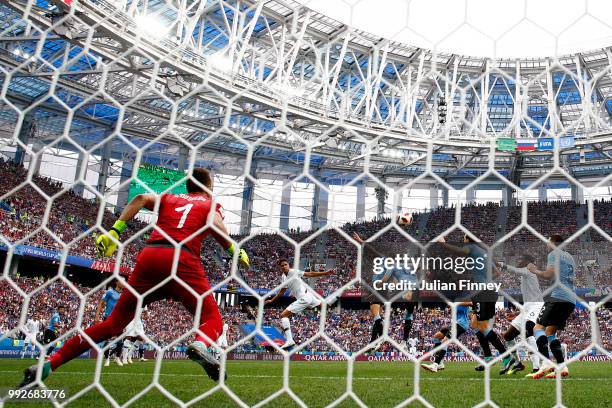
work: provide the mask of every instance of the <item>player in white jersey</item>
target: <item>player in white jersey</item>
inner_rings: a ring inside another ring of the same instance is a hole
[[[225,323],[224,322],[221,336],[217,339],[217,344],[219,347],[224,349],[228,347],[227,332],[228,334],[229,327],[227,323]]]
[[[126,336],[122,343],[122,350],[121,354],[122,364],[133,364],[133,354],[137,348],[136,343],[138,341],[144,341],[144,326],[140,317],[135,317],[126,327],[124,331]]]
[[[331,270],[320,272],[306,272],[295,269],[291,269],[288,259],[279,259],[278,264],[282,273],[282,287],[272,299],[266,300],[266,304],[272,303],[281,297],[289,290],[291,294],[296,300],[287,307],[281,314],[281,324],[286,340],[281,349],[288,349],[296,344],[292,335],[290,321],[290,317],[300,313],[309,308],[315,308],[321,305],[321,301],[310,287],[303,282],[302,277],[319,277],[332,274],[335,271]]]
[[[40,332],[40,322],[33,317],[30,317],[27,321],[24,327],[24,331],[25,335],[23,347],[21,353],[21,358],[25,358],[26,350],[29,349],[30,351],[30,358],[33,358],[36,351],[36,345],[34,344],[38,339]]]
[[[520,286],[523,299],[523,307],[521,312],[512,320],[510,325],[503,336],[508,348],[514,347],[515,339],[519,336],[523,327],[525,327],[526,335],[526,339],[532,351],[530,357],[532,364],[532,372],[538,372],[540,365],[540,360],[538,354],[533,352],[538,349],[534,335],[534,328],[537,322],[537,318],[544,303],[543,294],[540,288],[538,278],[527,269],[527,265],[535,262],[535,258],[527,253],[521,256],[517,267],[506,265],[501,269],[520,276]],[[500,374],[511,374],[526,369],[515,350],[512,354],[513,358],[501,369]]]
[[[407,342],[408,342],[409,348],[409,352],[412,356],[416,357],[417,353],[417,347],[419,340],[416,338],[409,338]]]

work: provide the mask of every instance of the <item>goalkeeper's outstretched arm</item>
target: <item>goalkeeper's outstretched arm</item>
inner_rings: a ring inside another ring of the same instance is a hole
[[[157,198],[156,194],[140,194],[133,198],[123,210],[118,220],[113,225],[108,232],[109,233],[99,235],[96,239],[96,245],[100,256],[111,257],[117,248],[120,234],[124,232],[127,227],[127,222],[133,219],[139,211],[143,208],[150,210],[154,209]]]
[[[211,234],[215,239],[225,250],[228,255],[232,257],[234,256],[235,246],[227,237],[229,237],[229,232],[224,224],[222,216],[216,211],[213,223],[215,229],[211,230]],[[241,248],[238,253],[238,259],[240,263],[244,266],[248,268],[250,265],[250,260],[245,250]]]

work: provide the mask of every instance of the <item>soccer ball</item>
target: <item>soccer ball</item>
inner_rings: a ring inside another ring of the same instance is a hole
[[[407,225],[411,224],[412,220],[412,214],[410,213],[403,213],[398,216],[396,221],[398,225]]]

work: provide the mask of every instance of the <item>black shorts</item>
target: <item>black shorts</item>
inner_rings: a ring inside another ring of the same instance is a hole
[[[495,302],[485,301],[473,301],[473,310],[476,315],[478,321],[487,321],[494,317],[495,313]]]
[[[362,294],[362,301],[363,301],[370,304],[377,304],[383,306],[384,304],[384,295],[380,293],[380,297],[366,289],[365,293]]]
[[[554,326],[559,330],[565,329],[566,322],[573,312],[575,308],[575,304],[573,303],[556,299],[551,299],[545,302],[538,316],[537,321],[538,324],[544,326]]]
[[[56,340],[57,338],[58,337],[56,332],[52,330],[48,329],[45,329],[43,336],[43,339],[42,344],[46,345]]]
[[[468,331],[460,325],[458,323],[456,326],[456,332],[457,338],[458,338]],[[445,337],[450,339],[451,337],[451,331],[450,327],[447,326],[440,330],[440,331]]]

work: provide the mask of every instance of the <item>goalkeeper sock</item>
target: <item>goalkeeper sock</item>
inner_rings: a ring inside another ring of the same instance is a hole
[[[289,318],[285,317],[281,319],[281,324],[286,340],[286,342],[290,342],[294,340],[293,339]]]

